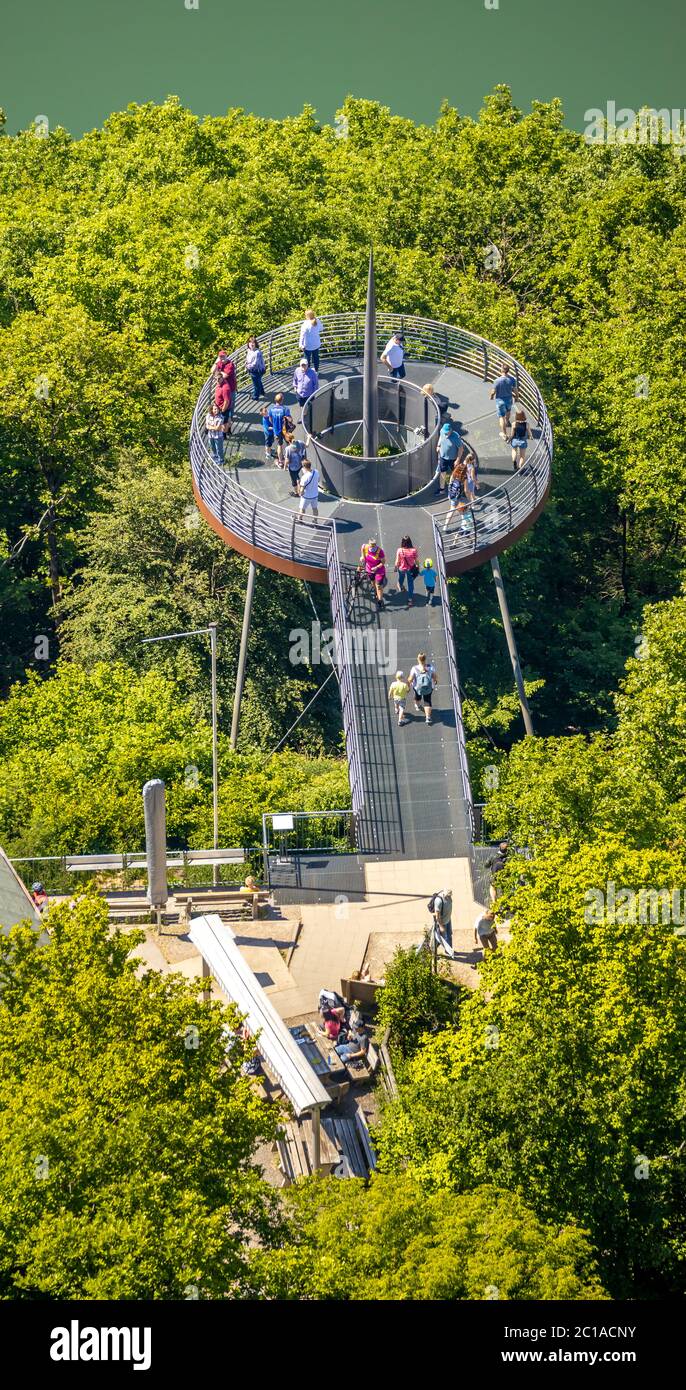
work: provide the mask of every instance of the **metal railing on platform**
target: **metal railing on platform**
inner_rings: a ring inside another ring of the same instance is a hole
[[[346,594],[342,576],[335,527],[329,531],[327,555],[332,615],[336,637],[335,652],[345,735],[353,813],[358,817],[364,805],[364,785],[361,760],[361,745],[350,665],[347,656],[351,649],[346,608]]]
[[[434,519],[433,526],[440,597],[448,661],[449,674],[458,745],[463,797],[468,817],[470,839],[473,845],[475,835],[475,818],[473,797],[467,752],[457,659],[450,609],[448,587],[445,566],[444,543],[440,529]]]
[[[518,396],[537,434],[529,448],[526,466],[488,494],[466,513],[467,527],[456,534],[448,557],[451,561],[495,544],[525,522],[546,495],[551,476],[552,430],[539,389],[527,370],[501,348],[465,330],[421,317],[376,313],[377,347],[381,351],[391,333],[399,329],[404,333],[407,360],[434,362],[465,371],[488,383],[496,379],[504,363],[516,379]],[[205,417],[212,399],[213,381],[208,377],[199,396],[190,430],[190,459],[197,492],[207,509],[227,530],[250,545],[300,564],[326,569],[330,523],[321,522],[318,528],[297,524],[295,511],[253,495],[239,483],[232,471],[212,458],[206,436]],[[360,313],[323,315],[322,358],[355,357],[362,351],[364,319]],[[299,338],[300,321],[279,327],[259,338],[270,378],[289,377],[300,356]],[[245,368],[245,345],[231,355],[236,368],[238,393],[237,408],[249,404],[250,379]]]

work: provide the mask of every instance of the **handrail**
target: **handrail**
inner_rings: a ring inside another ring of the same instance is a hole
[[[503,362],[514,371],[518,385],[518,396],[538,434],[529,447],[526,466],[501,485],[493,489],[480,501],[466,534],[457,533],[449,554],[451,559],[490,547],[526,521],[549,488],[552,462],[552,430],[541,394],[532,377],[508,352],[466,330],[418,316],[403,316],[407,359],[443,362],[489,383],[495,379]],[[235,536],[274,555],[325,570],[332,523],[322,521],[317,529],[308,525],[293,528],[293,510],[260,498],[253,528],[248,523],[256,498],[212,458],[206,439],[204,421],[213,384],[210,376],[203,385],[193,416],[190,434],[190,458],[197,491],[206,508]],[[290,373],[300,354],[299,341],[300,321],[278,327],[258,339],[268,361],[269,374],[278,377]],[[359,315],[352,312],[323,316],[322,357],[359,356]],[[237,404],[248,400],[249,377],[245,367],[246,346],[242,346],[231,355],[236,368],[238,392]],[[377,346],[382,347],[397,325],[399,314],[376,313]]]
[[[469,819],[470,840],[472,844],[475,837],[475,820],[473,796],[468,762],[459,677],[445,566],[444,544],[440,529],[434,519],[433,527],[440,595],[452,697],[456,725],[463,796]]]
[[[350,645],[345,605],[345,597],[335,525],[330,528],[327,555],[332,614],[335,634],[334,660],[338,670],[340,694],[346,742],[346,746],[353,813],[356,818],[361,814],[365,799],[362,772],[361,745],[349,658]]]

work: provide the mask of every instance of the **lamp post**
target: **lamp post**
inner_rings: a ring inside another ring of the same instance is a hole
[[[218,782],[218,735],[217,712],[217,622],[212,622],[206,628],[157,636],[143,639],[141,645],[183,639],[200,635],[209,635],[211,656],[211,689],[212,735],[213,789],[213,848],[218,851],[219,845]],[[213,881],[216,886],[219,881],[218,871],[219,867],[216,861],[213,866]]]

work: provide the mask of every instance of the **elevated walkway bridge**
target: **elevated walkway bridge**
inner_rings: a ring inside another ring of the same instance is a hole
[[[445,531],[448,501],[437,495],[431,472],[408,480],[416,490],[383,502],[357,500],[320,490],[318,524],[297,518],[298,501],[290,495],[289,475],[266,460],[259,402],[252,401],[243,348],[233,354],[238,384],[234,426],[224,467],[212,459],[203,422],[214,394],[212,377],[204,383],[191,425],[190,452],[195,497],[201,513],[222,539],[256,563],[305,580],[329,584],[337,645],[336,663],[346,740],[358,856],[399,860],[467,858],[473,866],[474,816],[462,714],[458,668],[446,580],[494,558],[530,528],[545,505],[551,482],[552,432],[540,391],[526,370],[501,349],[461,329],[422,318],[376,314],[378,353],[395,330],[404,333],[407,380],[414,388],[429,384],[448,401],[442,420],[451,420],[478,461],[480,486],[476,501]],[[409,533],[422,561],[430,556],[438,574],[435,598],[431,603],[419,578],[412,608],[402,593],[387,591],[385,608],[379,612],[370,588],[353,582],[362,544],[373,536],[385,550],[390,590],[394,590],[393,562],[401,537]],[[326,433],[308,433],[315,411],[301,412],[291,387],[294,369],[300,357],[299,324],[289,324],[259,338],[267,367],[264,386],[270,400],[281,390],[310,455],[326,476]],[[320,391],[360,376],[364,318],[362,314],[325,315],[319,377]],[[398,728],[387,693],[397,668],[408,673],[419,651],[425,651],[438,676],[430,728],[408,703],[409,724]],[[523,469],[513,471],[510,446],[501,438],[490,389],[504,364],[517,381],[518,403],[526,412],[532,436]],[[427,428],[417,434],[416,445],[429,463],[426,443],[433,421],[426,415]],[[386,383],[387,398],[398,385],[396,422],[404,410],[402,384]],[[394,460],[385,458],[387,476]]]

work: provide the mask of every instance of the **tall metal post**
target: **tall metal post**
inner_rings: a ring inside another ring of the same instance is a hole
[[[373,252],[370,250],[365,326],[363,381],[363,453],[366,458],[376,458],[378,454],[379,438],[378,412],[377,357],[376,332],[376,308]]]
[[[211,652],[211,695],[212,729],[213,781],[213,847],[215,851],[219,849],[218,770],[218,732],[217,709],[217,622],[208,624]],[[219,882],[219,866],[216,862],[213,866],[213,881],[216,886]]]
[[[232,750],[236,749],[239,725],[240,708],[243,691],[246,665],[247,649],[250,628],[256,569],[255,563],[251,560],[249,567],[244,610],[235,694],[234,698],[230,741]]]
[[[533,722],[527,698],[506,596],[498,557],[492,557],[491,565],[502,619],[525,728],[527,734],[534,736]]]

